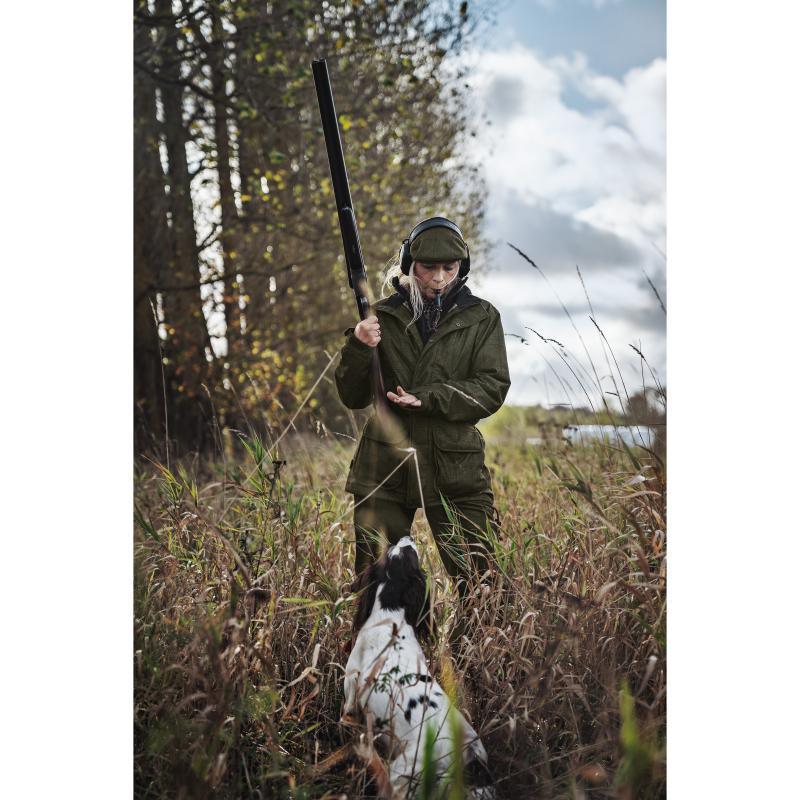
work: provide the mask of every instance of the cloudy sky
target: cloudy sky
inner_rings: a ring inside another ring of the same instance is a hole
[[[502,313],[507,342],[513,381],[508,403],[587,403],[572,373],[573,369],[590,389],[588,350],[605,392],[615,392],[610,375],[614,362],[604,350],[575,267],[579,266],[597,321],[613,349],[629,391],[642,387],[642,364],[629,344],[639,346],[662,383],[666,384],[665,316],[648,278],[666,304],[665,133],[665,2],[661,0],[504,0],[495,23],[467,58],[474,103],[487,122],[470,145],[484,167],[489,189],[486,232],[493,245],[486,264],[475,263],[473,291],[494,303]],[[539,273],[505,243],[521,248],[541,269]],[[529,328],[564,345],[564,350],[541,341]],[[575,329],[562,309],[562,301],[572,315]]]

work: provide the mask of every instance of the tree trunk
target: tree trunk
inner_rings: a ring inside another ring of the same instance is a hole
[[[134,398],[137,426],[137,443],[144,447],[149,443],[138,435],[138,423],[142,423],[146,431],[160,440],[164,430],[163,391],[161,375],[161,356],[157,322],[152,311],[158,304],[154,287],[160,283],[160,252],[168,240],[163,173],[160,161],[154,85],[151,77],[138,69],[134,74]],[[135,31],[135,48],[138,53],[150,46],[150,28],[141,24]]]
[[[225,65],[225,38],[218,9],[214,6],[211,10],[212,20],[212,40],[210,46],[210,60],[212,65],[214,104],[214,132],[216,145],[222,233],[221,246],[224,274],[224,305],[228,359],[233,358],[238,351],[241,338],[240,288],[236,277],[239,257],[234,245],[238,218],[231,178],[229,132],[228,128],[227,85],[228,74]]]
[[[181,82],[181,66],[183,55],[178,45],[179,32],[174,23],[164,22],[173,19],[171,0],[156,0],[156,13],[163,25],[159,74],[161,78],[160,89],[164,117],[163,128],[167,157],[167,172],[169,195],[171,246],[165,254],[167,286],[192,287],[200,282],[199,257],[186,146],[189,139],[184,122],[184,88]],[[177,437],[189,441],[197,437],[203,424],[201,403],[203,399],[201,384],[209,380],[209,366],[205,353],[212,348],[204,313],[200,287],[196,289],[167,291],[163,299],[167,337],[165,344],[168,356],[176,417],[170,427]]]
[[[247,300],[245,308],[245,334],[248,351],[253,347],[253,335],[264,299],[268,290],[267,265],[263,258],[263,250],[266,245],[264,225],[255,222],[260,204],[260,186],[256,186],[256,175],[262,162],[259,152],[258,141],[258,122],[249,118],[248,114],[240,113],[235,122],[237,127],[237,156],[242,208],[242,220],[237,239],[237,249],[241,258],[241,264],[248,273],[244,283]],[[253,79],[258,75],[259,66],[253,57],[254,37],[267,31],[264,7],[254,7],[246,1],[241,6],[248,12],[248,18],[240,25],[235,41],[235,52],[234,71],[237,97],[249,106],[257,105],[263,89],[261,82]]]

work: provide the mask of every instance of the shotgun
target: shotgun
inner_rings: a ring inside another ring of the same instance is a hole
[[[360,319],[364,319],[369,316],[370,306],[366,273],[351,196],[327,64],[324,58],[312,61],[312,70],[319,107],[344,249],[349,284],[354,293]],[[374,401],[377,411],[382,416],[389,407],[380,366],[377,346],[373,349],[371,371]]]

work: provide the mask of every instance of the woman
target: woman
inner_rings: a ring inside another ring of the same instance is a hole
[[[373,400],[370,373],[372,350],[377,346],[388,399],[400,423],[389,433],[373,414],[365,426],[345,486],[355,497],[356,575],[378,558],[383,535],[392,545],[408,534],[421,499],[443,562],[463,598],[467,588],[464,581],[473,571],[482,574],[488,566],[485,542],[487,528],[497,530],[490,476],[485,464],[484,440],[474,423],[500,409],[510,385],[503,331],[498,311],[488,302],[473,295],[465,285],[470,266],[469,251],[458,227],[446,218],[436,217],[420,222],[403,243],[397,264],[387,274],[386,284],[394,286],[395,293],[373,305],[374,314],[348,330],[335,378],[340,398],[349,409],[365,408]],[[408,447],[415,448],[420,480],[413,458],[409,459]]]

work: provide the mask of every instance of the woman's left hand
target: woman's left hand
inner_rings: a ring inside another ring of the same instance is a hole
[[[388,399],[399,405],[415,407],[421,406],[421,401],[412,394],[406,392],[402,386],[397,386],[397,394],[391,391],[387,392]]]

